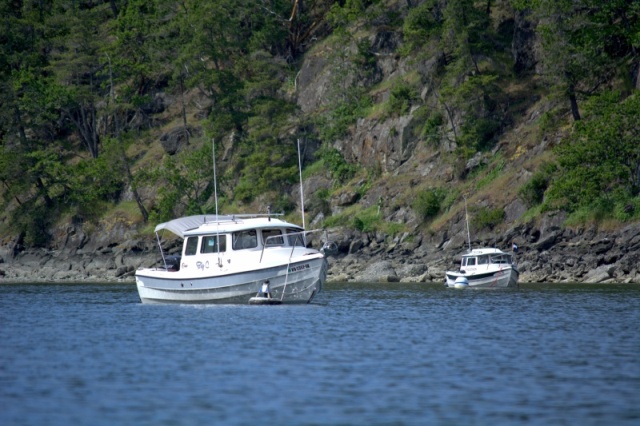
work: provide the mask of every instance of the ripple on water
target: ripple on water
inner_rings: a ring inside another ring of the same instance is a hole
[[[640,342],[637,326],[640,313],[640,286],[525,286],[513,291],[454,291],[432,284],[333,284],[310,306],[232,306],[141,305],[132,285],[0,285],[0,399],[2,424],[182,424],[186,423],[273,424],[509,424],[524,422],[538,424],[637,424],[640,420],[640,362],[637,354]]]

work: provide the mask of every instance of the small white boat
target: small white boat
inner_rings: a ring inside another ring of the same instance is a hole
[[[180,256],[166,256],[161,249],[162,259],[160,267],[137,269],[135,277],[139,295],[142,303],[249,303],[251,299],[259,298],[261,287],[265,282],[269,283],[270,299],[253,302],[284,303],[308,303],[322,290],[327,274],[327,262],[324,251],[307,247],[307,236],[321,230],[307,231],[298,226],[267,215],[237,215],[232,216],[200,215],[181,218],[157,225],[155,230],[159,240],[158,232],[166,229],[184,239]]]
[[[451,288],[505,288],[517,286],[519,274],[513,256],[495,248],[471,249],[471,243],[466,195],[464,198],[466,227],[469,250],[467,254],[462,255],[461,265],[459,271],[447,271],[445,278],[445,286]],[[514,243],[514,254],[517,250],[517,246]]]
[[[452,288],[460,288],[464,287],[473,288],[500,288],[515,287],[517,284],[519,273],[511,255],[495,248],[484,248],[482,249],[475,249],[462,256],[461,266],[459,271],[447,271],[445,286]],[[466,279],[467,284],[463,284]]]

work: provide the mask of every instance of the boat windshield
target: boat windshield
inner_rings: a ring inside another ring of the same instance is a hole
[[[263,229],[262,232],[263,244],[266,246],[277,246],[284,245],[284,239],[282,236],[282,231],[278,229]]]
[[[226,235],[217,235],[215,236],[203,236],[202,239],[201,249],[200,253],[215,253],[222,252],[226,251]]]
[[[196,236],[192,236],[187,238],[185,245],[185,256],[195,255],[197,252],[198,241],[198,237]]]
[[[511,259],[511,255],[503,254],[501,255],[493,256],[491,259],[491,263],[500,264],[510,264],[512,263]]]
[[[287,229],[288,241],[289,245],[292,246],[300,246],[304,247],[305,246],[305,242],[304,233],[299,230],[295,229]]]
[[[254,229],[250,230],[235,232],[232,235],[232,246],[233,250],[238,250],[256,248],[257,246],[257,231]]]

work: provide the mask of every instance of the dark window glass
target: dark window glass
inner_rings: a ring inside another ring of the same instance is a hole
[[[257,230],[247,230],[249,231],[244,231],[233,233],[232,237],[233,241],[232,246],[233,250],[249,249],[257,247]]]
[[[300,230],[294,229],[287,229],[287,234],[293,234],[287,236],[289,245],[293,245],[305,247],[304,240],[304,234],[299,231]]]
[[[187,256],[191,255],[195,255],[197,251],[198,239],[198,237],[188,237],[187,239],[185,251],[185,255]]]
[[[226,249],[226,239],[224,235],[214,236],[203,236],[202,241],[201,253],[213,253],[224,252]],[[219,239],[219,248],[217,243]]]
[[[284,244],[284,239],[281,237],[282,233],[279,229],[272,229],[268,230],[264,229],[266,230],[262,230],[263,241],[266,246],[275,246]]]

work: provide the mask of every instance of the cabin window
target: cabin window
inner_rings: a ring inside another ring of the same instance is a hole
[[[217,236],[204,236],[202,239],[201,253],[213,253],[224,252],[226,249],[226,239],[224,235],[219,235],[221,236],[215,235]]]
[[[478,264],[481,265],[485,265],[489,263],[489,261],[488,256],[482,256],[478,258]]]
[[[287,236],[287,237],[289,245],[294,246],[300,246],[304,247],[305,246],[304,239],[304,235],[300,230],[296,229],[287,229],[287,234],[291,234]]]
[[[262,230],[262,235],[265,246],[271,246],[284,245],[284,240],[281,235],[283,235],[281,231],[277,229],[272,229],[268,230],[264,229],[266,230]]]
[[[198,237],[194,236],[192,237],[188,237],[186,242],[185,251],[185,256],[195,255],[197,252],[198,241]]]
[[[248,231],[235,232],[232,236],[233,241],[232,246],[233,250],[249,249],[257,247],[257,230],[246,230]]]
[[[476,258],[468,258],[467,261],[466,265],[468,266],[472,266],[476,265]]]

